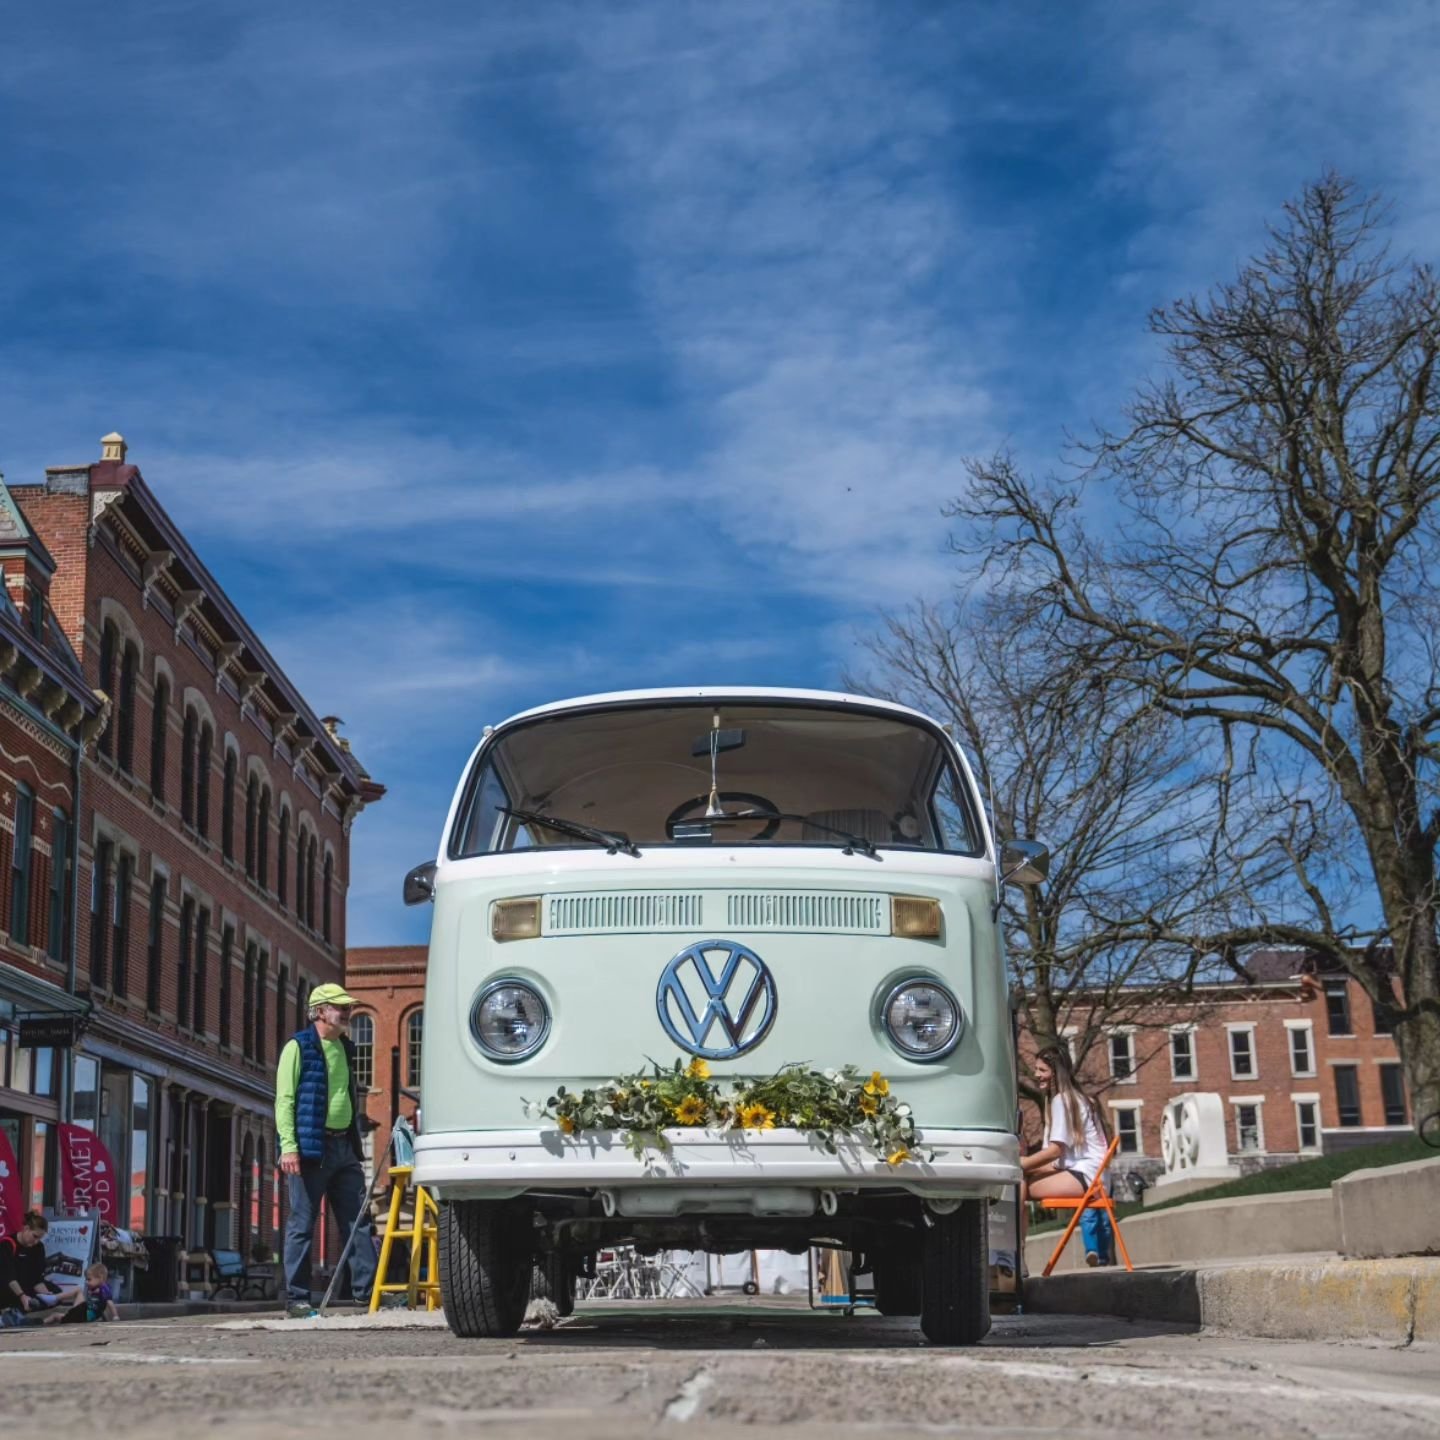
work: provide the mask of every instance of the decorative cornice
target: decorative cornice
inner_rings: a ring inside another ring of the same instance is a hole
[[[175,557],[174,552],[168,549],[157,549],[149,552],[142,564],[141,571],[142,609],[149,609],[152,592],[160,578],[168,569]]]
[[[125,491],[118,489],[98,490],[92,492],[90,521],[87,534],[87,545],[93,547],[101,518],[109,508],[124,497]]]

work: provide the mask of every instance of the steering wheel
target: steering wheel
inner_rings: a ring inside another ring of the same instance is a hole
[[[718,791],[718,798],[724,808],[729,808],[729,802],[759,809],[765,813],[752,817],[757,824],[769,818],[763,829],[750,839],[756,842],[768,840],[776,833],[783,821],[775,805],[766,797],[745,792]],[[709,793],[707,792],[679,804],[667,817],[665,824],[667,838],[675,839],[675,827],[698,810],[701,814],[692,818],[703,819],[703,812],[709,802]]]

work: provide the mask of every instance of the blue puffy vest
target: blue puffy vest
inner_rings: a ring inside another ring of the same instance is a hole
[[[296,1093],[295,1116],[297,1141],[302,1158],[320,1160],[324,1155],[329,1103],[328,1074],[322,1044],[312,1024],[293,1036],[299,1047],[301,1067]],[[360,1107],[355,1077],[354,1047],[347,1037],[341,1036],[340,1042],[345,1051],[352,1108],[352,1120],[348,1138],[358,1160],[363,1158],[359,1126]]]

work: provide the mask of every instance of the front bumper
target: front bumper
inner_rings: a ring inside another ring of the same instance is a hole
[[[1020,1180],[1019,1145],[1015,1135],[989,1130],[927,1129],[920,1132],[920,1145],[935,1152],[933,1160],[910,1159],[892,1167],[864,1146],[841,1143],[838,1155],[828,1154],[813,1135],[786,1129],[745,1133],[744,1137],[687,1129],[666,1130],[667,1150],[648,1149],[642,1161],[627,1149],[618,1132],[590,1132],[566,1138],[554,1129],[433,1133],[417,1137],[414,1178],[442,1199],[505,1198],[531,1191],[635,1190],[674,1186],[702,1187],[718,1196],[733,1190],[738,1209],[746,1209],[745,1192],[781,1187],[845,1192],[868,1189],[905,1190],[925,1198],[1000,1198],[1003,1188]]]

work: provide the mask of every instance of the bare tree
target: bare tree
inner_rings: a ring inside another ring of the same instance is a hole
[[[1009,959],[1022,990],[1021,1023],[1039,1049],[1068,1035],[1074,1055],[1094,1075],[1108,1075],[1107,1037],[1118,1027],[1133,1029],[1136,1067],[1167,1042],[1165,1026],[1197,1016],[1200,1002],[1193,988],[1200,957],[1173,937],[1212,925],[1228,894],[1220,876],[1233,874],[1252,858],[1217,853],[1211,843],[1215,772],[1188,749],[1182,725],[1130,686],[1107,677],[1069,637],[1027,622],[1026,607],[990,595],[941,607],[922,605],[888,619],[883,633],[869,643],[876,671],[851,685],[888,694],[948,720],[992,799],[1001,835],[1043,838],[1052,848],[1051,875],[1043,887],[1008,888],[1002,898]],[[1277,866],[1258,859],[1250,867],[1253,884]]]
[[[1328,175],[1287,207],[1266,248],[1227,284],[1154,312],[1151,328],[1168,343],[1169,372],[1136,392],[1123,433],[1102,435],[1072,477],[1033,482],[1005,455],[971,465],[972,489],[951,511],[983,531],[983,541],[956,547],[1024,610],[1025,622],[1073,639],[1089,665],[1220,743],[1248,775],[1251,820],[1258,800],[1291,813],[1270,838],[1294,874],[1289,908],[1253,895],[1253,914],[1190,937],[1220,955],[1256,939],[1310,946],[1355,975],[1395,1034],[1419,1119],[1440,1111],[1440,945],[1437,941],[1437,776],[1440,772],[1440,390],[1440,289],[1428,266],[1392,261],[1385,246],[1386,212],[1347,181]],[[1223,787],[1216,833],[1245,833]],[[1336,900],[1356,873],[1368,892],[1360,909]]]

